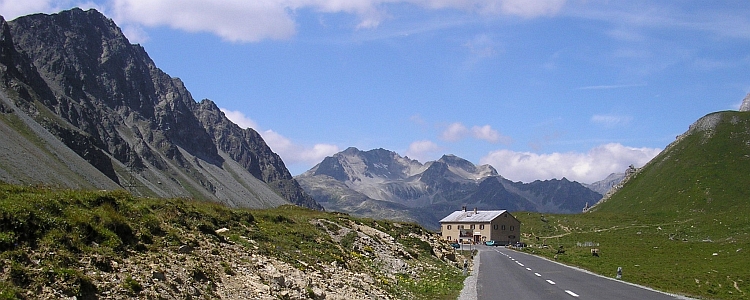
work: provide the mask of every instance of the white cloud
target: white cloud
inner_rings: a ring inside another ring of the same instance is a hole
[[[255,121],[246,116],[241,111],[233,111],[221,108],[227,118],[242,128],[252,128],[259,132],[268,146],[284,160],[285,164],[306,164],[308,168],[320,162],[326,157],[334,154],[340,151],[338,146],[334,145],[321,143],[311,146],[306,146],[295,143],[284,136],[272,130],[261,130]]]
[[[286,164],[305,164],[310,167],[322,161],[325,157],[330,156],[340,151],[339,147],[335,145],[319,143],[312,146],[312,147],[296,144],[287,138],[271,130],[266,130],[260,133],[265,141],[274,152],[281,156],[285,163]]]
[[[468,128],[461,123],[457,122],[451,124],[445,129],[441,135],[441,138],[446,141],[455,142],[460,140],[466,137],[469,133]]]
[[[147,0],[112,0],[114,16],[118,23],[131,24],[138,24],[146,26],[166,26],[190,32],[209,32],[229,41],[238,42],[252,42],[267,39],[284,39],[293,36],[296,32],[296,24],[288,11],[291,7],[285,1],[265,0],[242,1],[238,0],[223,1],[217,0],[163,0],[159,1]]]
[[[432,159],[432,155],[440,151],[440,147],[435,143],[431,141],[427,140],[414,141],[416,142],[411,143],[405,155],[412,159],[415,159],[421,162],[426,162]]]
[[[76,7],[83,9],[94,8],[101,9],[98,5],[89,1],[68,1],[46,0],[0,0],[0,14],[7,20],[11,20],[17,17],[35,13],[55,13],[65,9]]]
[[[606,127],[614,127],[626,125],[632,121],[632,117],[628,116],[608,115],[595,115],[591,117],[591,122],[602,125]]]
[[[256,122],[248,117],[241,111],[234,111],[223,108],[219,109],[224,113],[227,118],[239,126],[244,129],[247,128],[253,128],[255,129],[259,127]]]
[[[474,126],[470,129],[458,121],[449,125],[441,134],[441,139],[451,142],[456,142],[465,138],[470,137],[492,143],[496,143],[501,142],[505,144],[510,143],[511,139],[509,137],[501,135],[497,130],[493,129],[490,125],[478,126]]]
[[[50,13],[73,7],[96,7],[101,11],[107,11],[121,27],[137,26],[165,26],[190,32],[207,32],[218,36],[225,40],[235,42],[254,42],[266,39],[287,39],[296,34],[297,24],[295,19],[297,11],[304,10],[333,14],[343,13],[356,15],[359,20],[356,29],[378,27],[383,21],[391,17],[387,9],[389,5],[413,5],[428,9],[454,9],[486,15],[514,15],[527,18],[557,14],[565,4],[566,0],[362,0],[171,0],[106,0],[97,2],[70,0],[63,1],[41,0],[0,0],[0,14],[9,19],[19,16],[39,12]],[[128,30],[128,37],[135,42],[142,42],[147,39],[140,31]]]
[[[477,139],[484,140],[492,143],[496,143],[501,142],[505,144],[509,144],[511,140],[509,137],[501,135],[498,131],[492,129],[490,125],[486,125],[482,126],[476,126],[472,127],[472,132],[473,136]]]
[[[0,0],[0,15],[9,20],[16,18],[16,17],[29,14],[42,12],[46,13],[55,12],[56,7],[51,0],[28,0],[22,1]]]
[[[557,14],[565,4],[566,0],[362,0],[171,0],[107,0],[96,2],[71,0],[63,1],[41,0],[0,0],[0,14],[9,19],[19,16],[39,12],[50,13],[73,7],[97,7],[101,11],[107,11],[122,27],[155,26],[165,26],[190,32],[207,32],[218,36],[225,40],[235,42],[254,42],[266,39],[288,39],[297,33],[296,13],[300,10],[307,10],[323,13],[335,14],[342,13],[356,15],[359,20],[356,29],[376,28],[385,20],[391,17],[388,12],[388,5],[415,5],[429,10],[440,9],[453,9],[486,15],[514,15],[527,18]],[[128,37],[135,42],[142,42],[147,39],[140,31],[128,29]]]
[[[555,178],[559,179],[563,177],[584,183],[592,183],[600,180],[612,173],[624,172],[630,164],[641,167],[662,151],[656,148],[636,148],[624,146],[618,143],[611,143],[595,147],[586,153],[569,152],[563,153],[540,154],[527,152],[518,152],[507,150],[499,150],[491,152],[480,160],[480,164],[490,164],[497,169],[500,174],[511,180],[529,182],[538,179],[542,180]]]

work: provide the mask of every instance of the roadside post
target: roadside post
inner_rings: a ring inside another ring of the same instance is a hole
[[[621,279],[622,277],[622,267],[618,267],[617,272],[616,279]]]

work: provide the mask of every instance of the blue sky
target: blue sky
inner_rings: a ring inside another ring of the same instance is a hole
[[[132,43],[142,44],[160,69],[183,80],[196,100],[207,98],[215,101],[236,124],[257,129],[294,175],[302,173],[326,157],[351,146],[364,150],[384,148],[423,162],[451,153],[479,164],[491,163],[504,177],[524,182],[564,177],[590,184],[632,164],[642,166],[699,118],[711,112],[737,109],[750,88],[750,1],[444,0],[205,0],[197,1],[114,0],[92,1],[0,0],[0,14],[9,19],[35,12],[51,13],[73,7],[96,8],[119,24]]]

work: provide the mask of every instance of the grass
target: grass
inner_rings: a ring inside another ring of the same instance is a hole
[[[227,239],[255,253],[264,254],[286,262],[303,271],[334,263],[353,271],[367,273],[379,279],[375,284],[394,295],[406,295],[415,299],[455,299],[460,291],[463,279],[459,269],[439,260],[433,255],[431,246],[409,233],[427,233],[417,225],[356,218],[344,214],[320,212],[294,206],[284,206],[267,210],[231,209],[217,204],[184,199],[137,198],[124,191],[82,191],[0,184],[0,299],[24,298],[27,292],[49,287],[63,292],[65,296],[83,298],[93,297],[103,292],[90,271],[84,272],[83,257],[92,258],[91,264],[100,272],[112,272],[110,261],[122,261],[129,257],[151,254],[157,256],[164,247],[178,247],[182,245],[197,245],[196,236],[200,235],[215,242],[217,248],[210,253],[218,254],[221,241]],[[367,225],[387,233],[405,249],[409,257],[404,259],[411,265],[420,266],[420,272],[413,274],[400,274],[393,281],[373,258],[375,249],[368,246],[355,251],[356,234],[345,235],[339,243],[328,233],[352,224]],[[191,270],[191,278],[198,282],[213,281],[222,274],[231,275],[234,271],[229,264],[221,264],[216,271],[207,266],[199,266]],[[144,288],[136,276],[124,278],[119,287],[131,295],[138,295]],[[216,230],[224,227],[232,229],[228,235],[217,234]]]
[[[623,267],[623,280],[645,285],[664,291],[709,299],[747,299],[750,295],[750,224],[750,188],[747,184],[750,171],[750,114],[741,112],[722,112],[712,116],[720,119],[711,130],[692,132],[657,156],[607,201],[596,206],[592,212],[578,215],[543,215],[535,213],[515,213],[522,223],[524,241],[535,246],[524,250],[559,260],[566,264],[576,265],[606,276],[614,277],[618,267]],[[599,248],[600,257],[591,256],[591,248]],[[556,254],[561,245],[565,254]],[[592,242],[597,246],[584,246],[586,242]]]

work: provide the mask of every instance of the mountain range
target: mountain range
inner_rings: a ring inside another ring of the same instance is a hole
[[[463,207],[483,209],[506,209],[512,211],[532,211],[550,213],[579,213],[585,207],[596,203],[603,195],[568,179],[538,180],[530,183],[514,182],[503,177],[490,165],[477,165],[454,155],[445,155],[438,160],[422,163],[399,155],[395,152],[383,149],[364,151],[354,148],[349,148],[332,156],[328,157],[308,171],[295,177],[302,187],[328,210],[339,211],[375,218],[392,218],[400,220],[417,222],[429,228],[438,228],[438,221],[450,213]]]
[[[297,184],[278,155],[274,154],[255,130],[241,128],[227,119],[214,102],[207,100],[196,102],[180,80],[170,76],[158,68],[141,46],[130,43],[113,21],[95,10],[73,9],[50,15],[38,14],[21,17],[9,22],[0,17],[0,138],[4,141],[0,150],[0,180],[16,184],[43,184],[70,188],[107,189],[124,188],[136,195],[159,197],[187,197],[223,203],[231,207],[268,208],[290,203],[316,209],[323,208]]]
[[[551,213],[576,213],[598,201],[610,183],[602,183],[598,190],[564,179],[525,183],[508,181],[489,165],[477,166],[452,154],[424,164],[384,149],[365,151],[351,148],[327,158],[307,172],[293,178],[278,155],[272,151],[255,130],[242,128],[230,121],[212,100],[196,101],[179,78],[172,77],[159,69],[140,45],[130,43],[114,22],[95,10],[72,9],[55,14],[38,14],[26,16],[7,22],[0,17],[0,137],[4,142],[0,147],[0,181],[16,184],[38,184],[87,189],[125,189],[137,196],[194,198],[222,203],[232,207],[267,208],[287,204],[352,213],[359,216],[413,221],[435,230],[439,219],[463,206],[482,209],[502,209]]]

